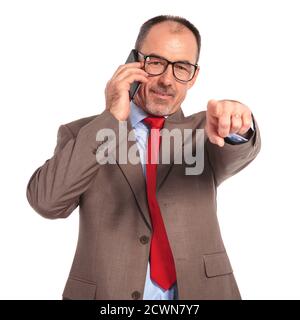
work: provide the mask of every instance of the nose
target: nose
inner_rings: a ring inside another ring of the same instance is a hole
[[[165,85],[166,86],[171,85],[173,83],[174,79],[172,68],[172,66],[170,63],[167,67],[167,68],[163,74],[161,76],[160,74],[159,80],[158,82]]]

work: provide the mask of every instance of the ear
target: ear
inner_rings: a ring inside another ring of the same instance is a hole
[[[195,74],[192,80],[188,82],[188,89],[189,89],[193,86],[196,81],[197,78],[200,71],[200,67],[198,66],[196,70]]]

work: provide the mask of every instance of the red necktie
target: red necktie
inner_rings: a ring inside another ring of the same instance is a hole
[[[148,139],[146,171],[147,191],[148,205],[151,217],[153,234],[152,235],[150,249],[150,273],[151,279],[155,281],[158,285],[164,289],[170,289],[176,280],[175,264],[165,228],[159,205],[156,198],[156,186],[157,166],[159,150],[159,147],[161,139],[159,130],[163,127],[165,121],[164,117],[156,117],[152,116],[144,119],[143,121],[149,125],[151,129]]]

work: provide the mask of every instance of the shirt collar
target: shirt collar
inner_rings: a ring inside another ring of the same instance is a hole
[[[148,114],[141,108],[135,105],[135,104],[132,100],[130,103],[130,119],[132,127],[135,128],[138,123],[142,121],[142,120],[148,116]]]

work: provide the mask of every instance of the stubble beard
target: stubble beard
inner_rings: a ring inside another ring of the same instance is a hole
[[[147,101],[145,106],[146,112],[147,112],[153,115],[160,116],[166,116],[172,114],[174,106],[169,104],[167,104],[163,101],[164,102],[154,101]],[[157,100],[159,100],[158,98]]]

